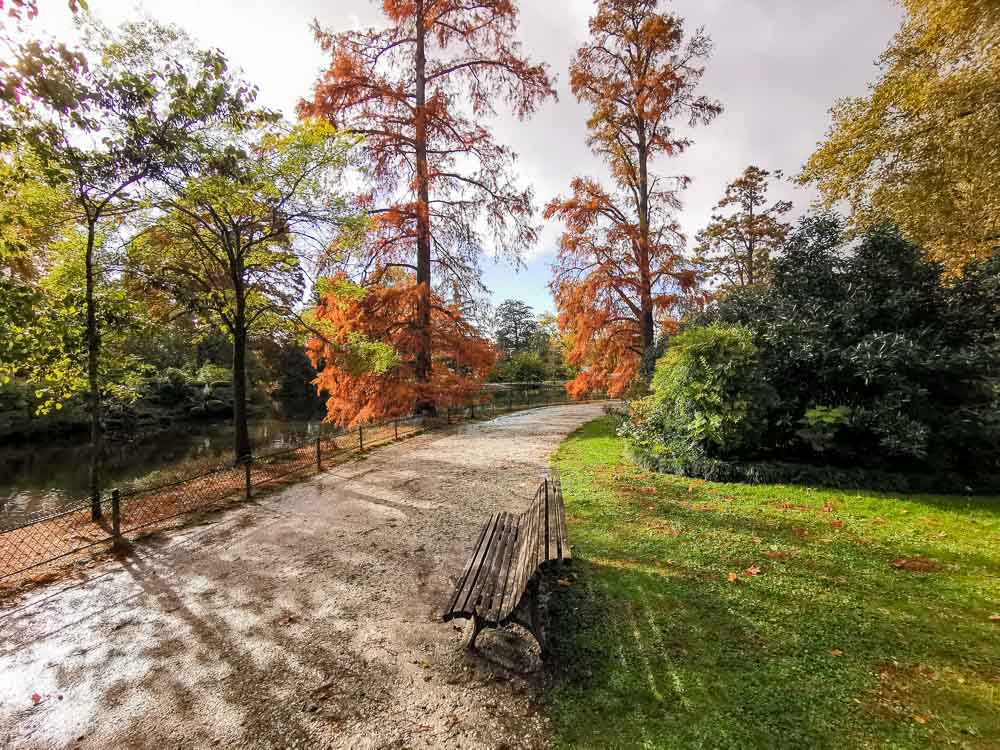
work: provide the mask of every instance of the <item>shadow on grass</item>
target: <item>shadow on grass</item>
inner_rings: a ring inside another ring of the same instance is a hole
[[[551,631],[556,678],[550,694],[557,744],[568,747],[746,748],[751,747],[996,747],[1000,740],[1000,649],[998,625],[989,618],[1000,606],[1000,562],[988,544],[997,531],[995,499],[919,498],[919,512],[872,524],[871,500],[900,503],[899,497],[866,495],[852,508],[851,494],[822,491],[806,497],[785,486],[747,490],[725,485],[686,486],[686,480],[649,475],[634,467],[616,469],[622,451],[599,422],[586,427],[564,444],[557,459],[565,485],[578,581],[551,601]],[[891,564],[903,554],[926,554],[941,562],[938,571],[923,573],[897,569]],[[989,522],[981,527],[950,516],[967,512]],[[945,537],[930,536],[928,529],[948,528]],[[831,497],[836,509],[825,513],[821,507]]]

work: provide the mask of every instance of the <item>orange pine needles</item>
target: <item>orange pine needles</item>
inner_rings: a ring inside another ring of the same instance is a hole
[[[461,386],[460,370],[477,371],[484,354],[479,344],[471,345],[471,365],[458,357],[458,340],[480,340],[454,309],[446,314],[435,292],[445,289],[468,307],[483,293],[478,262],[489,238],[494,249],[516,259],[536,240],[532,191],[516,185],[513,152],[495,140],[485,122],[502,102],[523,119],[555,93],[545,66],[528,61],[516,39],[518,16],[516,5],[508,0],[382,0],[386,24],[380,28],[333,33],[316,28],[316,37],[331,59],[308,100],[299,103],[300,114],[322,118],[364,137],[359,160],[371,184],[358,203],[372,218],[372,226],[361,247],[352,248],[342,264],[354,280],[373,292],[362,304],[362,309],[399,297],[385,322],[388,331],[371,330],[373,336],[385,335],[410,363],[385,382],[386,394],[377,394],[378,379],[371,375],[353,383],[368,395],[350,394],[339,386],[331,415],[343,422],[350,403],[361,407],[354,420],[397,409],[415,393],[428,398],[450,398]],[[411,377],[420,385],[405,386],[404,378]],[[409,291],[401,292],[396,283],[403,283]],[[445,372],[433,372],[440,362]],[[449,371],[451,362],[464,363]]]
[[[671,122],[680,116],[690,125],[709,123],[722,109],[718,103],[695,93],[712,43],[700,30],[685,40],[681,18],[658,10],[658,0],[599,0],[590,24],[591,40],[577,51],[570,68],[570,85],[577,99],[590,105],[588,145],[607,162],[616,188],[608,190],[593,178],[577,177],[571,182],[571,195],[550,201],[544,216],[561,220],[565,226],[551,286],[558,308],[560,329],[573,343],[568,360],[584,369],[566,388],[574,398],[604,388],[612,395],[621,395],[638,372],[645,353],[652,350],[657,330],[673,324],[672,314],[688,299],[696,278],[682,258],[684,240],[672,213],[680,207],[678,193],[689,182],[686,177],[664,178],[650,172],[655,157],[680,154],[691,142],[675,133]]]
[[[414,313],[424,290],[415,284],[400,282],[345,294],[327,293],[314,310],[314,329],[318,334],[308,342],[307,351],[318,372],[315,385],[328,394],[328,420],[345,427],[410,414],[421,404],[430,403],[443,407],[467,403],[474,396],[494,365],[496,356],[493,346],[463,319],[456,305],[446,305],[437,295],[431,294],[433,360],[430,379],[420,382],[414,374],[421,337],[414,324]],[[332,282],[347,280],[341,273]]]

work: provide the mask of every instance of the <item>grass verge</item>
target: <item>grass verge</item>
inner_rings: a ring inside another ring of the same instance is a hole
[[[553,596],[551,635],[559,677],[551,695],[556,743],[560,747],[683,748],[824,748],[1000,748],[1000,497],[910,496],[777,485],[720,484],[651,472],[626,461],[611,418],[585,425],[565,441],[553,459],[562,476],[575,559],[575,583]]]

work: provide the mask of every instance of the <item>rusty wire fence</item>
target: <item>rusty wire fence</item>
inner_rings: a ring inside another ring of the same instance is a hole
[[[495,394],[475,403],[442,409],[436,416],[417,415],[361,425],[349,430],[321,429],[316,436],[294,447],[255,455],[198,474],[151,486],[140,484],[115,489],[95,501],[89,500],[56,513],[34,518],[17,526],[0,531],[0,580],[73,556],[80,556],[99,546],[119,547],[126,541],[188,514],[216,509],[253,497],[258,489],[303,473],[317,471],[379,446],[435,428],[471,419],[488,418],[508,412],[567,403],[568,398],[553,398],[551,393],[534,398]],[[602,401],[604,397],[586,401]]]

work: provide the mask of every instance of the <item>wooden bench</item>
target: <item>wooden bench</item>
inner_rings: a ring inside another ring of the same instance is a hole
[[[473,620],[473,632],[467,648],[474,650],[477,636],[486,627],[498,627],[513,621],[522,625],[535,637],[544,656],[545,650],[544,635],[538,609],[538,574],[546,565],[571,561],[571,551],[566,530],[565,511],[559,477],[553,476],[541,482],[528,509],[519,515],[503,512],[493,514],[484,525],[444,612],[443,619],[465,618]]]

